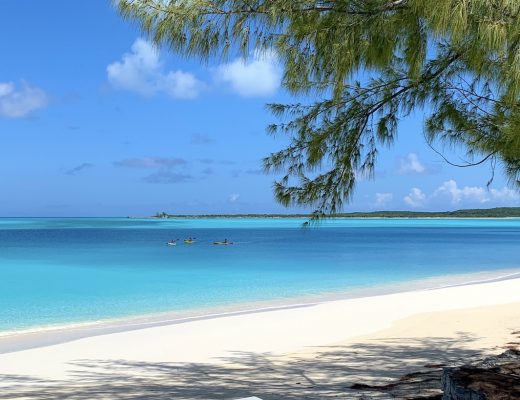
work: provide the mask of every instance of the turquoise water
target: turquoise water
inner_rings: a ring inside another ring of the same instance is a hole
[[[81,322],[167,311],[185,310],[319,294],[444,275],[519,268],[520,219],[487,220],[425,219],[365,219],[329,220],[317,228],[301,229],[302,219],[204,219],[166,220],[105,218],[65,219],[50,218],[18,219],[2,218],[0,222],[0,331],[31,328],[56,324]],[[189,236],[198,238],[195,245],[166,246],[165,242],[173,238],[184,238]],[[211,242],[226,238],[236,243],[232,246],[212,246]]]

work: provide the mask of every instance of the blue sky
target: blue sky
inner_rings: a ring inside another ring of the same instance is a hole
[[[0,139],[0,216],[109,216],[148,215],[162,210],[174,213],[204,213],[299,212],[298,208],[284,209],[273,200],[271,188],[274,176],[261,173],[261,158],[285,146],[285,139],[265,134],[266,125],[276,121],[265,109],[265,103],[294,101],[279,86],[281,72],[273,57],[252,58],[246,62],[232,59],[226,64],[212,63],[203,66],[195,60],[186,60],[163,49],[154,49],[142,36],[136,26],[121,19],[109,1],[89,0],[39,2],[24,0],[5,0],[0,17]],[[516,206],[520,204],[520,196],[509,187],[499,171],[489,191],[485,185],[490,176],[489,165],[463,169],[449,166],[426,146],[422,134],[423,114],[417,113],[400,123],[398,142],[392,149],[381,149],[375,180],[360,182],[352,202],[344,211],[391,209],[410,210],[446,210],[470,207]],[[463,152],[449,153],[455,162]]]

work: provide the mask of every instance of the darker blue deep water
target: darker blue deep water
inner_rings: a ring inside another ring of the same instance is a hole
[[[317,228],[301,229],[299,220],[192,220],[170,221],[113,219],[0,219],[0,331],[56,324],[87,321],[157,312],[193,309],[265,300],[272,300],[339,291],[443,275],[520,268],[518,253],[520,236],[520,220],[358,220],[330,221]],[[197,243],[192,245],[165,246],[166,240],[189,237],[197,237]],[[213,246],[211,242],[226,238],[236,243],[231,246]]]

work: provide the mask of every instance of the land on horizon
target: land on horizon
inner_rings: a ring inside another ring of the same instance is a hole
[[[463,209],[451,211],[384,211],[362,212],[339,213],[332,216],[334,218],[444,218],[520,218],[520,207],[494,207],[496,208],[478,209]],[[164,212],[160,212],[150,217],[153,218],[161,219],[178,218],[308,218],[310,214],[301,213],[295,214],[272,214],[268,213],[236,214],[171,214]],[[129,217],[132,218],[140,218],[138,217]]]

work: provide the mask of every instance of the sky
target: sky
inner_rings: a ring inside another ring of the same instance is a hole
[[[0,216],[142,216],[164,211],[176,214],[305,212],[310,210],[283,207],[274,200],[272,185],[276,177],[262,172],[261,159],[285,146],[286,138],[267,135],[265,127],[276,120],[266,109],[265,104],[297,101],[280,86],[282,72],[273,55],[204,64],[195,59],[188,60],[163,48],[154,48],[134,23],[123,20],[109,0],[54,0],[50,2],[22,0],[4,0],[0,20]],[[471,168],[456,168],[447,164],[425,144],[423,133],[423,114],[418,112],[401,121],[397,143],[390,149],[381,149],[374,180],[360,180],[351,203],[343,211],[408,210],[446,210],[520,205],[520,194],[509,188],[499,168],[491,187],[485,187],[491,175],[489,164]],[[456,150],[446,154],[458,163],[464,153]]]

